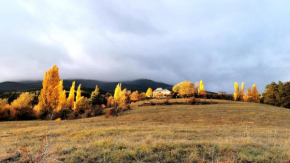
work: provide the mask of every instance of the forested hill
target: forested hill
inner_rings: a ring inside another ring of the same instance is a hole
[[[71,79],[67,80],[64,80],[64,88],[69,91],[70,85],[71,87],[73,81],[76,81],[76,85],[82,84],[82,88],[93,88],[97,85],[98,85],[100,89],[107,91],[113,91],[118,83],[122,83],[122,88],[126,88],[133,91],[135,90],[142,91],[146,91],[150,86],[152,89],[156,89],[158,87],[166,88],[171,90],[172,86],[171,85],[160,82],[156,82],[152,80],[145,79],[141,79],[129,81],[112,82],[108,82],[96,80],[75,79]],[[21,81],[19,82],[4,82],[0,83],[0,91],[19,91],[34,90],[38,90],[42,88],[42,81]]]

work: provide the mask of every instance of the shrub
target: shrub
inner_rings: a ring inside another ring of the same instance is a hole
[[[94,107],[90,109],[85,111],[85,113],[81,116],[84,118],[97,116],[102,115],[104,114],[103,109],[101,105],[95,105]]]
[[[107,109],[105,114],[106,118],[113,116],[118,116],[119,114],[128,110],[131,110],[130,105],[127,105],[123,106],[114,107]]]
[[[15,119],[22,120],[32,119],[34,116],[33,108],[32,103],[32,102],[34,99],[34,95],[27,93],[23,93],[15,100],[11,103],[11,109],[15,110],[16,116],[15,114]]]

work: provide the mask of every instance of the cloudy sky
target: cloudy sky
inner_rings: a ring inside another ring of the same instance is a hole
[[[0,81],[34,80],[43,78],[43,72],[55,64],[59,66],[61,78],[77,78],[94,79],[108,81],[116,81],[143,78],[174,84],[183,80],[197,81],[203,79],[207,90],[233,92],[233,83],[244,81],[247,88],[256,83],[260,92],[264,90],[265,85],[273,81],[290,81],[290,9],[289,11],[290,1],[284,0],[266,1],[238,0],[190,0],[186,1],[166,0],[157,1],[153,0],[125,0],[121,1],[73,0],[2,0],[0,7]]]

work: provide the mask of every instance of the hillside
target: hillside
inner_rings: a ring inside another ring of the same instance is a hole
[[[81,84],[83,88],[93,88],[97,85],[98,85],[100,89],[107,91],[113,91],[118,83],[122,83],[122,87],[131,90],[145,91],[150,87],[154,89],[158,88],[159,87],[170,89],[173,87],[171,85],[146,79],[142,79],[130,81],[110,82],[101,81],[97,80],[73,79],[69,79],[71,80],[64,80],[64,88],[68,91],[73,81],[76,81],[76,85]],[[42,85],[42,81],[21,81],[19,82],[6,82],[0,83],[0,91],[19,91],[30,90],[41,89]]]
[[[214,100],[218,104],[202,105],[179,105],[138,107],[139,102],[132,105],[132,110],[128,111],[117,117],[106,118],[103,116],[91,118],[76,120],[56,122],[52,122],[53,137],[49,154],[49,158],[60,160],[66,162],[290,162],[290,134],[289,129],[290,125],[290,110],[277,107],[254,103],[226,101]],[[20,151],[25,151],[35,158],[39,150],[46,145],[44,141],[45,135],[49,128],[51,122],[45,121],[26,121],[24,122],[1,122],[0,125],[0,162],[11,161],[24,161],[29,158]]]

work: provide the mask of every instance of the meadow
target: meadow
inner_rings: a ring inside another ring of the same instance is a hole
[[[219,100],[205,100],[216,103],[205,105],[188,105],[148,106],[137,107],[148,100],[131,104],[132,109],[116,117],[105,118],[104,116],[74,120],[51,121],[22,121],[0,122],[0,162],[28,162],[31,160],[36,160],[38,153],[44,149],[47,144],[45,137],[48,132],[52,129],[52,136],[46,162],[141,162],[244,162],[290,162],[290,110],[288,109],[257,103],[239,102]],[[172,99],[170,101],[181,101],[185,99]],[[165,100],[152,100],[155,102],[162,102]]]

